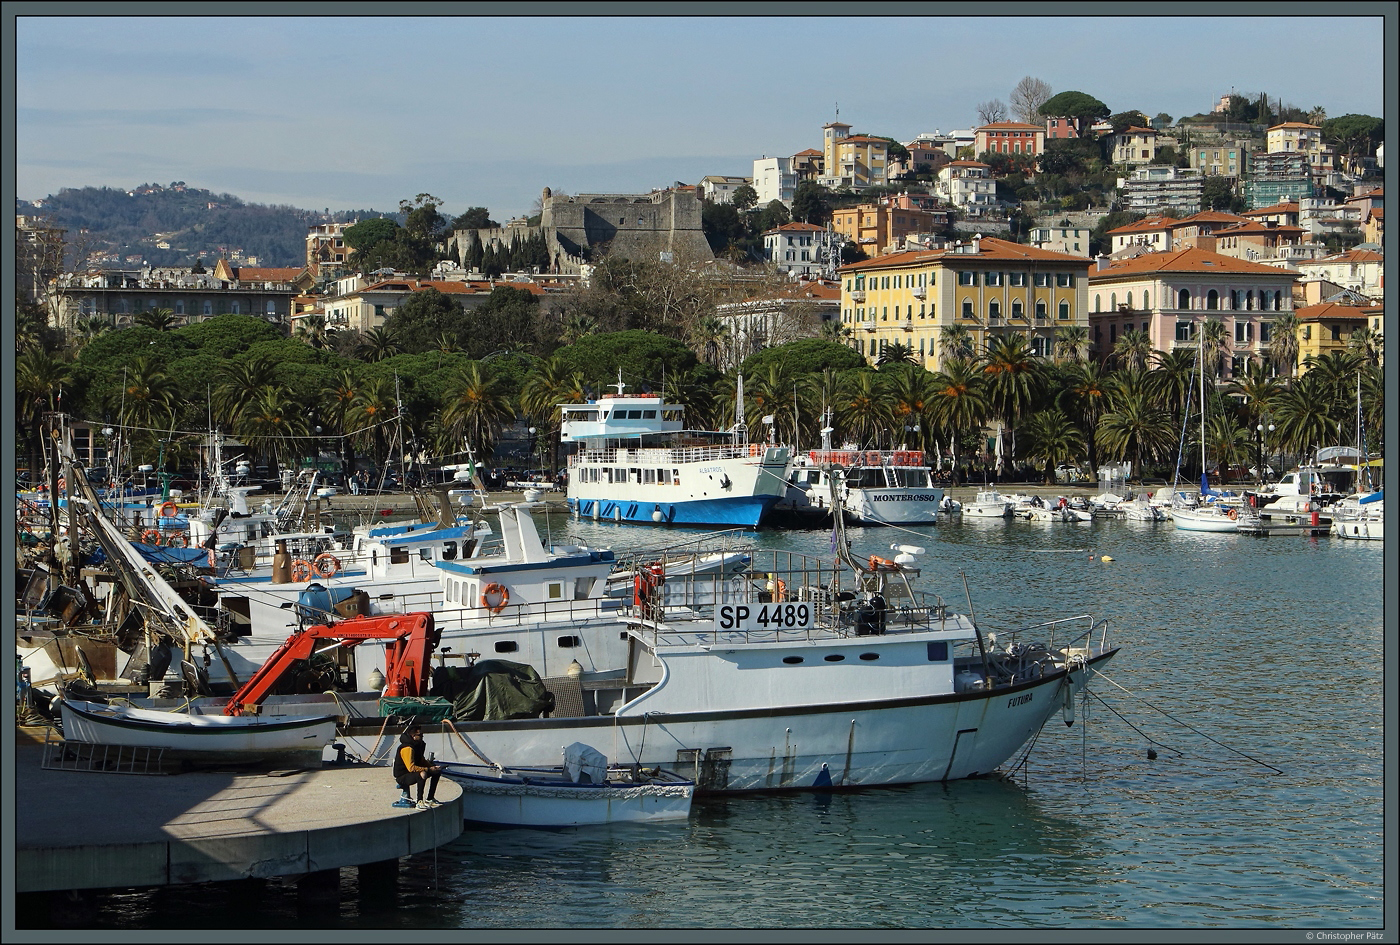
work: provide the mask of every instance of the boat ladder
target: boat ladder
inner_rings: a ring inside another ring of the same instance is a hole
[[[63,741],[50,730],[46,735],[41,765],[43,769],[85,772],[146,775],[167,773],[164,769],[164,748],[104,745]]]

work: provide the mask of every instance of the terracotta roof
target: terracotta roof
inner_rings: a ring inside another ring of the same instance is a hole
[[[990,168],[990,165],[981,162],[969,160],[956,160],[948,163],[945,167],[977,167]]]
[[[1074,263],[1086,269],[1090,266],[1090,260],[1085,257],[1051,251],[990,237],[981,237],[978,253],[958,252],[953,248],[929,251],[908,251],[893,253],[862,262],[843,266],[840,271],[844,272],[871,269],[896,268],[910,264],[938,261],[950,264],[965,262],[1013,262],[1032,261]],[[961,248],[966,250],[969,244],[965,242]]]
[[[1295,273],[1275,267],[1255,263],[1194,248],[1186,248],[1178,250],[1143,254],[1129,259],[1111,261],[1105,269],[1091,270],[1089,276],[1091,281],[1139,275],[1156,272],[1191,273],[1233,273],[1296,277]]]
[[[857,143],[866,144],[864,143],[880,144],[888,146],[890,142],[886,138],[875,137],[867,135],[852,135],[844,138],[836,139],[836,144]]]
[[[1286,122],[1271,127],[1266,130],[1271,131],[1283,128],[1292,128],[1320,130],[1319,126],[1313,125],[1308,123],[1290,122]]]
[[[826,229],[821,226],[805,223],[789,223],[769,230],[764,234],[779,232],[822,232]]]
[[[1299,213],[1299,207],[1298,202],[1294,201],[1277,204],[1272,206],[1244,212],[1242,215],[1247,217],[1277,214],[1284,213]]]
[[[1168,216],[1159,215],[1151,217],[1107,231],[1106,235],[1135,232],[1165,230],[1180,222]]]
[[[1213,211],[1203,211],[1173,222],[1173,228],[1201,223],[1237,223],[1252,222],[1239,215],[1227,212]]]
[[[1308,321],[1324,319],[1351,318],[1364,320],[1380,311],[1379,307],[1366,308],[1343,305],[1329,302],[1315,305],[1295,310],[1295,315],[1299,321]]]
[[[1032,124],[1008,121],[1002,122],[996,122],[981,126],[975,130],[979,132],[990,129],[1005,130],[1032,130],[1045,131],[1045,125]]]
[[[793,155],[793,157],[808,156],[823,156],[823,152],[816,149],[808,148]]]
[[[1354,249],[1349,251],[1324,258],[1323,263],[1336,262],[1383,262],[1383,253],[1371,250]]]
[[[1266,234],[1271,233],[1280,234],[1299,235],[1305,231],[1301,227],[1293,226],[1271,226],[1259,221],[1251,221],[1231,226],[1217,231],[1215,235],[1220,236],[1252,234]]]
[[[1131,126],[1118,133],[1121,134],[1138,133],[1156,135],[1157,133],[1155,129],[1145,128],[1135,126]]]

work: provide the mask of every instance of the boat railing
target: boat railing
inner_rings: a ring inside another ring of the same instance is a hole
[[[685,447],[648,447],[635,449],[619,448],[583,448],[570,458],[570,466],[583,463],[623,465],[632,464],[643,466],[666,466],[677,463],[683,464],[724,460],[737,458],[763,460],[767,449],[761,444],[728,444],[724,445]]]
[[[1067,657],[1092,652],[1104,652],[1107,648],[1108,621],[1085,614],[1057,619],[1010,630],[995,630],[987,635],[994,636],[995,645],[1006,648],[1030,642],[1043,644],[1049,651],[1062,653]],[[1096,648],[1093,639],[1095,635],[1099,637]]]
[[[388,592],[376,596],[375,603],[379,613],[407,613],[432,611],[438,629],[445,632],[467,629],[482,629],[529,628],[544,624],[564,626],[592,621],[618,618],[622,602],[619,598],[604,597],[536,602],[509,603],[497,610],[470,601],[458,603],[446,601],[441,591],[406,594]]]

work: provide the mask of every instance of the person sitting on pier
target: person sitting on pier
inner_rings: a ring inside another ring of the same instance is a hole
[[[403,792],[394,806],[409,806],[413,803],[409,795],[410,786],[417,785],[417,809],[427,809],[441,806],[434,798],[443,768],[429,763],[423,756],[424,741],[422,727],[416,723],[410,725],[400,738],[398,751],[395,756],[393,771],[394,777]],[[427,798],[424,798],[424,785],[428,785]]]

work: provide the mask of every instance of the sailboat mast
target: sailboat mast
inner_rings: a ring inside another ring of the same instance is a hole
[[[1205,394],[1205,377],[1204,344],[1203,331],[1198,330],[1198,363],[1200,374],[1199,382],[1200,388],[1200,430],[1202,470],[1201,474],[1202,492],[1207,492],[1206,444],[1205,427],[1206,401]]]

